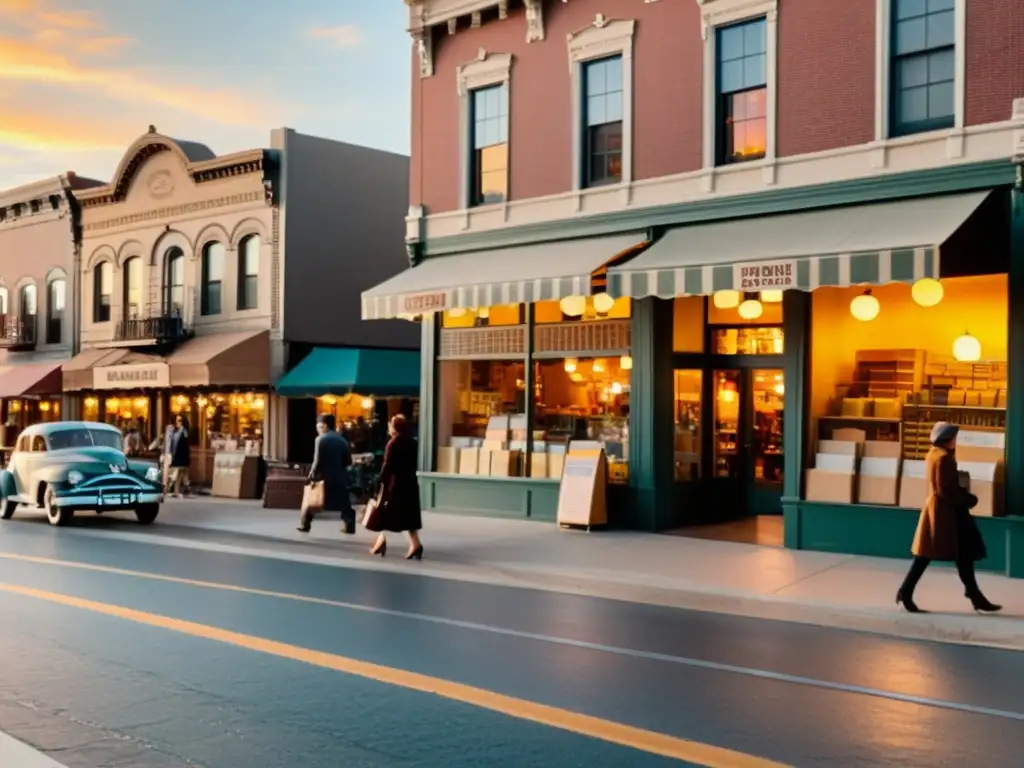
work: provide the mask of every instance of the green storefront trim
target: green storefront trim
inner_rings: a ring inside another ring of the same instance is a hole
[[[554,522],[556,518],[560,481],[556,479],[475,476],[429,472],[419,472],[421,495],[425,508],[440,512],[504,518],[525,519]]]
[[[787,545],[792,548],[856,555],[908,559],[919,516],[916,510],[887,506],[830,504],[790,499],[783,499]],[[978,563],[980,569],[1024,579],[1024,516],[975,517],[988,551],[988,558]]]

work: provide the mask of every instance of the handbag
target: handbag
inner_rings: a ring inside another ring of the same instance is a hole
[[[304,514],[310,514],[321,511],[324,505],[324,485],[323,481],[317,481],[304,486],[301,509]]]
[[[384,505],[381,501],[381,493],[378,496],[369,500],[366,505],[362,521],[363,527],[372,532],[379,532],[383,530]]]

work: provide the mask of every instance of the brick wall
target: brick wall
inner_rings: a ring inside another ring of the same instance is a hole
[[[875,0],[785,0],[779,3],[778,60],[778,135],[777,152],[780,157],[810,153],[870,142],[874,136],[875,49]]]
[[[1024,98],[1024,0],[970,0],[967,7],[966,110],[965,121],[968,126],[1008,120],[1011,116],[1013,98]]]

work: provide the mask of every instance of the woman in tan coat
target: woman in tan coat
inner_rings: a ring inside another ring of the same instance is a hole
[[[987,557],[986,548],[977,525],[969,510],[977,504],[978,499],[960,485],[955,454],[958,426],[945,422],[939,422],[933,427],[930,438],[932,446],[926,458],[926,472],[928,492],[911,549],[914,559],[907,575],[896,596],[896,602],[909,612],[923,612],[914,602],[913,596],[917,583],[932,560],[955,561],[967,597],[977,612],[993,612],[1001,610],[1001,606],[991,603],[982,593],[977,583],[974,563]]]

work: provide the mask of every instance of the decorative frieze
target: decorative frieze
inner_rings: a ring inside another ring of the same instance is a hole
[[[263,201],[265,197],[264,190],[259,190],[205,200],[148,210],[135,214],[125,215],[85,224],[84,231],[99,231],[135,225],[159,220],[170,219],[215,209]]]

